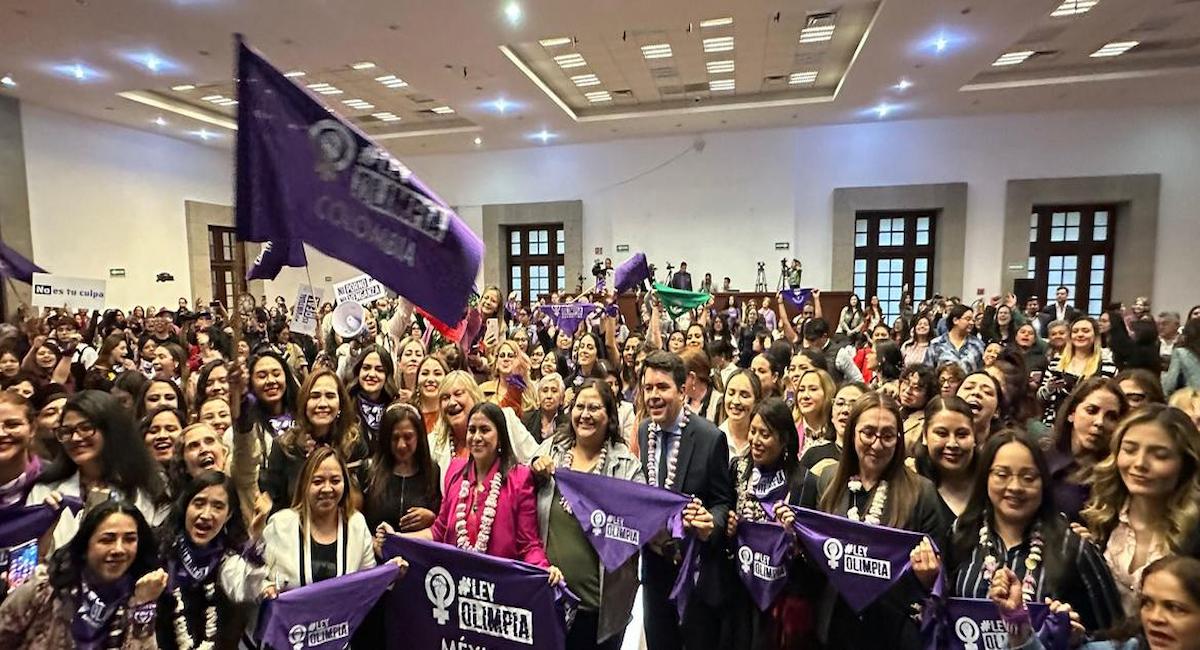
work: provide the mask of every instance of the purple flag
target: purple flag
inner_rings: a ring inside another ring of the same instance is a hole
[[[1009,648],[1008,634],[995,603],[986,599],[948,598],[941,605],[944,609],[933,635],[923,626],[922,633],[925,650],[985,650]],[[1067,650],[1070,645],[1070,624],[1065,614],[1052,614],[1047,605],[1038,603],[1027,603],[1032,625],[1045,650]]]
[[[399,161],[348,122],[339,118],[238,39],[238,103],[236,222],[239,237],[247,242],[304,242],[359,269],[448,324],[461,320],[483,256],[483,243],[450,208]]]
[[[651,277],[645,254],[642,252],[638,252],[617,267],[614,276],[614,290],[616,294],[632,289]]]
[[[46,271],[35,264],[0,241],[0,277],[8,277],[26,283],[32,283],[32,273],[45,273]]]
[[[555,471],[556,484],[607,570],[615,571],[662,531],[667,530],[672,537],[683,537],[682,510],[690,501],[689,497],[664,489],[627,480],[585,473],[560,468]]]
[[[260,279],[271,280],[275,279],[283,266],[302,267],[307,265],[303,244],[299,241],[283,242],[274,242],[268,241],[264,245],[259,254],[246,274],[246,280],[255,280]]]
[[[805,549],[814,562],[827,576],[838,593],[856,613],[860,613],[898,582],[910,566],[910,553],[925,535],[898,529],[871,525],[801,507],[791,506],[796,515],[794,527]]]
[[[390,563],[330,579],[284,592],[275,599],[266,601],[263,606],[258,631],[264,645],[277,650],[339,648],[346,648],[362,620],[374,604],[395,580],[400,569],[395,565]]]
[[[546,314],[559,329],[573,336],[578,329],[579,324],[596,310],[596,304],[586,301],[578,301],[570,303],[554,304],[539,306],[539,310]]]
[[[796,288],[783,290],[780,294],[783,300],[790,304],[798,310],[801,310],[805,304],[811,301],[812,297],[812,288]]]
[[[702,543],[693,535],[689,535],[683,540],[681,552],[682,559],[676,580],[669,595],[668,600],[675,604],[678,617],[682,621],[692,592],[698,582],[702,561],[701,555]]]
[[[389,535],[383,543],[383,555],[388,558],[401,556],[410,564],[407,572],[387,597],[388,647],[394,650],[452,648],[486,648],[490,650],[559,650],[565,646],[567,628],[578,601],[565,587],[548,585],[548,573],[542,569],[525,563],[462,550],[450,545]]]
[[[0,550],[8,549],[31,540],[36,540],[52,526],[59,516],[59,512],[44,505],[24,507],[15,507],[0,509]]]
[[[786,529],[778,524],[746,521],[738,523],[735,559],[737,572],[750,595],[761,611],[766,611],[788,582],[788,564],[792,541]]]

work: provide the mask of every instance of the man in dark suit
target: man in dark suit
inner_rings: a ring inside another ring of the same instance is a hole
[[[643,550],[643,606],[648,650],[699,650],[718,647],[719,623],[724,613],[720,611],[727,591],[735,585],[725,585],[721,568],[726,547],[725,533],[728,514],[736,499],[729,471],[728,448],[724,435],[702,416],[685,412],[682,386],[686,378],[686,369],[681,359],[675,354],[659,351],[646,358],[642,373],[642,389],[650,420],[641,423],[638,431],[641,459],[650,483],[694,497],[683,513],[684,528],[700,543],[701,567],[696,584],[681,621],[668,597],[679,571],[676,545],[651,543]],[[650,457],[651,436],[655,450],[654,456]]]
[[[1060,286],[1056,288],[1055,297],[1055,301],[1047,305],[1042,311],[1040,316],[1044,324],[1048,325],[1051,321],[1063,321],[1070,323],[1082,315],[1080,311],[1068,303],[1069,293],[1069,289],[1065,286]]]
[[[673,276],[670,281],[668,286],[676,289],[692,291],[692,282],[690,274],[687,270],[687,263],[681,260],[679,270]]]

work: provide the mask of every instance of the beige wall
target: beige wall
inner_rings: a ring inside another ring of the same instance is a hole
[[[518,204],[482,205],[482,238],[488,253],[485,258],[483,286],[494,284],[499,285],[506,296],[509,291],[509,279],[505,271],[508,248],[503,226],[522,224],[559,223],[564,224],[566,281],[568,291],[575,286],[577,276],[581,273],[589,277],[584,269],[582,200]]]
[[[0,240],[19,254],[32,259],[33,250],[30,226],[29,207],[20,108],[16,99],[0,96]],[[18,304],[31,301],[29,284],[4,282],[0,291],[4,292],[4,305],[9,314],[14,313]]]

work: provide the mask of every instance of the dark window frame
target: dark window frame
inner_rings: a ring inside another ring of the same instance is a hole
[[[901,286],[907,283],[914,310],[917,303],[930,298],[934,292],[934,275],[936,251],[937,223],[940,210],[920,210],[866,210],[856,212],[855,216],[852,265],[852,286],[864,292],[859,297],[864,306],[868,304],[871,296],[877,295],[881,287],[878,281],[880,260],[902,260]],[[881,223],[887,219],[903,218],[905,222],[901,232],[889,228],[888,233],[903,232],[903,243],[899,245],[880,244]],[[879,296],[886,322],[890,326],[899,313],[898,308],[903,296],[903,291],[894,301]],[[926,244],[916,245],[918,218],[929,218],[928,239]],[[926,259],[924,294],[916,290],[917,259]],[[858,221],[867,221],[866,245],[858,246]],[[859,261],[865,261],[865,280],[863,284],[858,283]],[[888,302],[896,304],[896,310],[890,310]],[[893,288],[889,283],[882,288]]]
[[[1034,281],[1034,293],[1039,295],[1043,305],[1054,299],[1054,292],[1059,285],[1067,286],[1070,292],[1069,304],[1086,313],[1096,316],[1110,303],[1115,259],[1115,231],[1118,206],[1114,204],[1054,204],[1032,206],[1030,232],[1036,230],[1036,241],[1029,242],[1029,259],[1034,260],[1033,269],[1026,272]],[[1053,217],[1055,213],[1066,214],[1079,212],[1078,238],[1074,240],[1052,241]],[[1055,282],[1053,287],[1049,286],[1051,256],[1074,256],[1076,260],[1074,282]],[[1099,299],[1090,298],[1093,257],[1104,255],[1103,288]],[[1096,213],[1106,213],[1105,240],[1095,241]]]
[[[565,257],[565,225],[561,223],[515,224],[505,226],[503,243],[505,254],[505,264],[504,281],[510,292],[518,291],[518,303],[526,306],[536,303],[541,294],[530,294],[531,272],[535,267],[547,267],[546,285],[548,289],[545,294],[565,291],[567,285]],[[530,234],[546,231],[545,253],[533,252]],[[520,287],[513,287],[513,269],[520,269]],[[519,233],[518,252],[514,253],[512,237],[515,233]]]

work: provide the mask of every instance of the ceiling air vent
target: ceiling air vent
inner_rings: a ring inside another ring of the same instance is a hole
[[[1200,45],[1200,38],[1184,38],[1180,39],[1141,42],[1134,51],[1139,53],[1156,52],[1170,52],[1193,49]]]
[[[1025,37],[1021,39],[1020,44],[1033,44],[1048,43],[1056,39],[1066,31],[1067,26],[1054,26],[1034,30],[1025,35]]]

